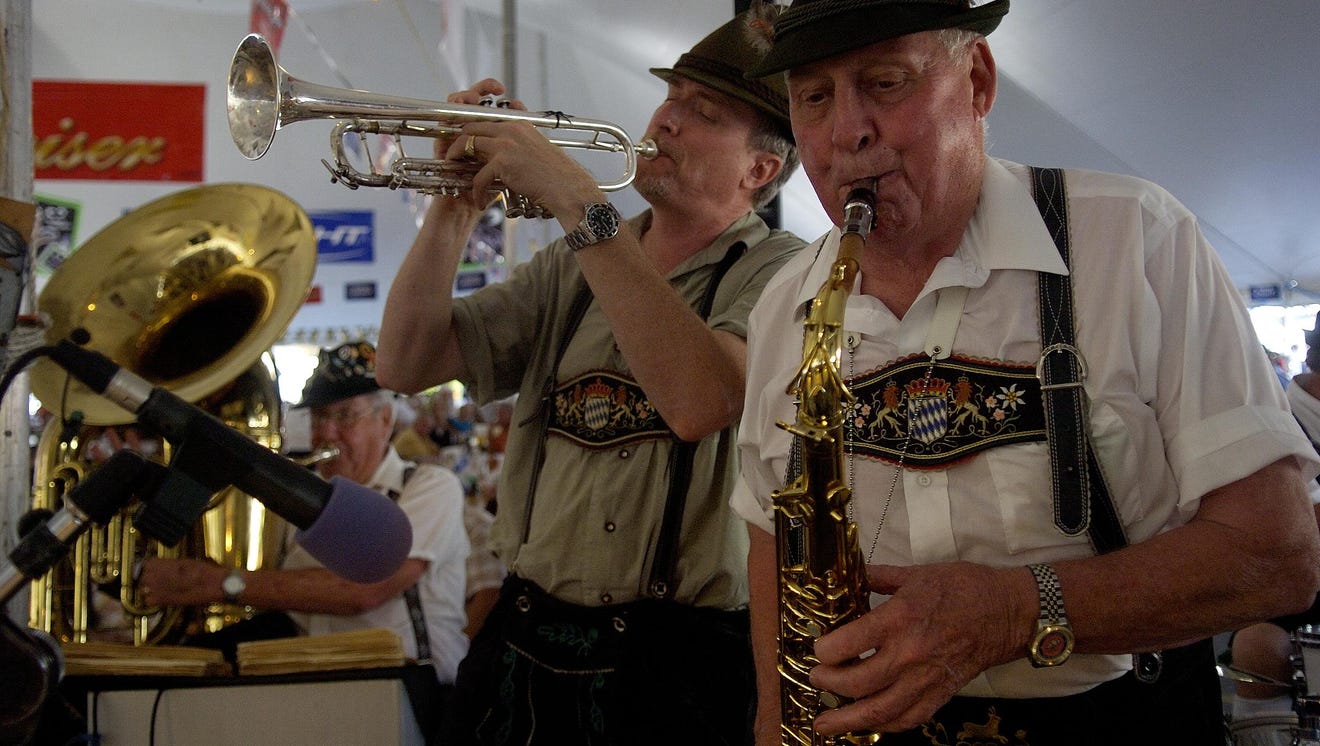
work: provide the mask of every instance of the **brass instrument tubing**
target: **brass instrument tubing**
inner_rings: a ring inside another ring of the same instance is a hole
[[[865,730],[824,737],[814,731],[814,720],[821,711],[846,704],[848,700],[810,685],[810,670],[818,663],[813,650],[815,639],[867,613],[870,593],[865,581],[865,562],[848,506],[852,495],[844,465],[845,415],[853,398],[839,369],[842,329],[847,297],[852,292],[866,238],[874,223],[874,181],[854,188],[846,200],[838,257],[812,303],[804,324],[803,361],[787,390],[798,402],[795,422],[777,424],[797,437],[800,470],[791,483],[772,495],[776,516],[779,630],[778,665],[781,676],[781,738],[783,745],[826,746],[879,743],[879,735]]]
[[[340,453],[338,448],[330,446],[319,448],[306,456],[291,460],[304,467],[310,467],[316,464],[336,458]]]

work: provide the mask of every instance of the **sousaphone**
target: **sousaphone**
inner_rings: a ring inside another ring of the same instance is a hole
[[[281,450],[281,405],[273,363],[262,360],[304,301],[316,264],[316,239],[308,216],[295,202],[279,192],[252,184],[222,184],[196,187],[162,197],[133,211],[98,232],[58,268],[39,296],[39,310],[50,318],[45,342],[52,344],[80,328],[91,334],[87,345],[121,366],[195,404],[272,450]],[[93,587],[119,590],[119,603],[133,623],[133,642],[140,644],[170,641],[185,632],[214,631],[252,612],[217,604],[201,610],[147,608],[132,580],[134,563],[146,555],[207,557],[226,567],[253,569],[276,560],[283,522],[252,498],[231,488],[215,495],[193,535],[172,549],[144,540],[133,527],[128,512],[81,537],[70,559],[33,584],[30,624],[66,642],[86,641],[91,625]],[[88,444],[103,437],[106,427],[133,423],[134,415],[83,386],[51,361],[43,359],[31,368],[31,391],[55,417],[43,431],[34,461],[34,509],[58,510],[61,500],[98,461]],[[158,457],[168,461],[170,444],[162,443]]]

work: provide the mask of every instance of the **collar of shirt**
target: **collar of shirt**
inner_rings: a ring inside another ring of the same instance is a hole
[[[952,286],[981,287],[992,270],[1021,269],[1067,275],[1067,270],[1041,218],[1028,186],[997,160],[987,156],[978,205],[955,253],[939,262],[919,295],[919,299],[942,288]],[[805,303],[813,299],[828,275],[838,251],[840,231],[836,226],[823,239],[819,260],[815,262],[798,291],[798,317],[802,315]],[[854,290],[861,284],[860,272]]]
[[[385,493],[392,489],[402,491],[403,474],[407,464],[398,454],[393,446],[388,446],[384,458],[372,475],[366,486],[376,491]]]
[[[734,243],[741,241],[754,248],[770,235],[769,228],[755,211],[749,211],[731,224],[713,241],[706,247],[679,263],[669,274],[667,279],[673,280],[697,269],[720,262]],[[652,210],[648,209],[629,222],[636,235],[640,236],[650,224]]]

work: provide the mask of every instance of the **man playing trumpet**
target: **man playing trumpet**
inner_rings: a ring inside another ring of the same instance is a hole
[[[651,70],[669,86],[645,133],[658,144],[659,156],[639,163],[635,186],[652,208],[622,221],[586,171],[529,125],[507,121],[466,124],[445,155],[480,163],[469,201],[436,199],[390,290],[380,340],[381,383],[410,392],[458,377],[478,403],[519,394],[498,491],[499,508],[491,539],[511,573],[499,604],[475,639],[456,686],[454,743],[744,743],[753,691],[747,632],[746,533],[726,503],[733,476],[732,430],[742,409],[745,320],[762,287],[802,242],[763,223],[753,209],[769,201],[796,165],[782,85],[743,78],[761,54],[749,44],[747,13],[715,30],[670,68]],[[509,280],[457,299],[435,289],[453,285],[458,258],[494,181],[552,211],[567,235],[513,270]],[[469,104],[504,87],[487,79],[449,99]]]

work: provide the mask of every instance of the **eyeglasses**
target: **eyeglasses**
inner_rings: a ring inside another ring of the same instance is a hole
[[[312,409],[310,416],[312,426],[332,424],[339,430],[350,427],[375,410],[369,409],[357,409],[347,408],[333,411]]]

